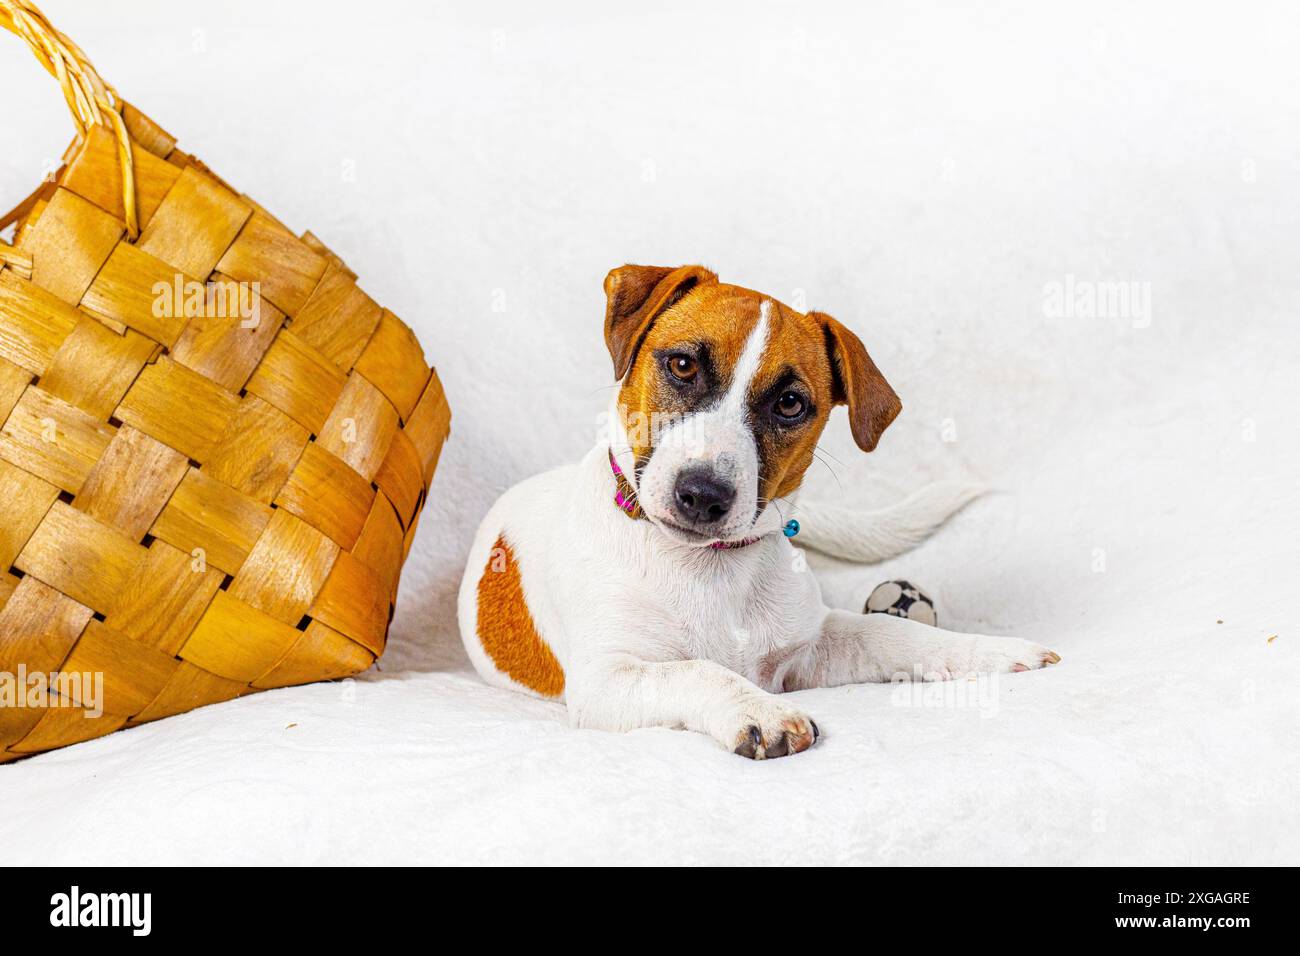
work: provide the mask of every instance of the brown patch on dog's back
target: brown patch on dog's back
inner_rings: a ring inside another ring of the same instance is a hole
[[[525,600],[519,569],[512,550],[503,535],[498,537],[492,549],[477,588],[477,631],[480,642],[498,669],[516,682],[545,696],[558,697],[565,688],[565,675],[557,658],[537,631]]]

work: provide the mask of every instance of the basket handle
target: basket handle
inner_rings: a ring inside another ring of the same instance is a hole
[[[114,89],[103,81],[80,48],[50,24],[43,13],[28,0],[0,0],[0,26],[24,39],[44,68],[58,80],[81,138],[94,126],[110,127],[116,136],[123,177],[123,192],[126,228],[132,240],[139,236],[134,169],[129,136],[121,114],[122,100]]]

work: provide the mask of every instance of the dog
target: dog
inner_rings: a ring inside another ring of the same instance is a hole
[[[803,314],[767,295],[725,283],[703,266],[661,267],[625,265],[607,275],[604,333],[618,387],[611,400],[606,434],[580,462],[531,477],[506,491],[485,516],[471,548],[458,599],[459,627],[469,659],[487,683],[564,702],[573,726],[618,731],[657,726],[701,732],[737,754],[755,759],[783,757],[812,747],[821,733],[812,717],[779,695],[785,691],[897,679],[945,680],[978,672],[1026,671],[1060,661],[1054,652],[1023,639],[954,633],[888,614],[863,614],[828,608],[792,539],[794,498],[833,406],[845,405],[856,445],[870,453],[901,410],[901,402],[855,334],[826,313]],[[934,486],[885,511],[867,514],[801,505],[803,542],[855,560],[880,560],[917,544],[974,494],[970,489]]]

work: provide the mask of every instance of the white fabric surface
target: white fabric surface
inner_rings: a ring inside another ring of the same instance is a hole
[[[980,13],[929,5],[656,4],[626,15],[604,3],[554,4],[349,5],[45,0],[46,13],[88,51],[105,76],[222,175],[298,228],[312,228],[359,272],[365,288],[416,328],[450,395],[454,426],[406,573],[388,656],[360,680],[255,695],[0,768],[0,843],[7,863],[747,862],[962,863],[1296,863],[1300,848],[1297,570],[1300,369],[1300,87],[1294,81],[1295,10],[1290,5],[1099,4],[996,4]],[[604,272],[621,263],[707,263],[725,279],[830,312],[859,331],[906,405],[875,455],[858,454],[839,411],[821,444],[832,460],[809,474],[808,494],[875,507],[931,479],[978,479],[1004,491],[970,507],[923,548],[880,567],[817,566],[830,603],[857,608],[878,581],[903,575],[932,593],[945,626],[1035,638],[1064,655],[1057,668],[1001,680],[992,709],[902,705],[890,686],[853,686],[799,694],[826,734],[810,753],[760,764],[730,756],[702,736],[654,729],[620,735],[568,730],[561,707],[486,688],[469,669],[455,631],[454,596],[472,529],[495,495],[522,477],[582,454],[611,385],[600,329]],[[6,89],[2,194],[15,202],[68,139],[60,95],[15,39],[0,35],[0,77]],[[1045,315],[1045,284],[1076,280],[1149,282],[1151,321]]]

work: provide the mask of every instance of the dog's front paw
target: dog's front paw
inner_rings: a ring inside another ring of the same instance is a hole
[[[771,697],[760,697],[745,703],[731,723],[736,729],[722,741],[730,746],[735,754],[757,760],[780,757],[806,750],[816,742],[820,735],[817,725],[809,716]]]

